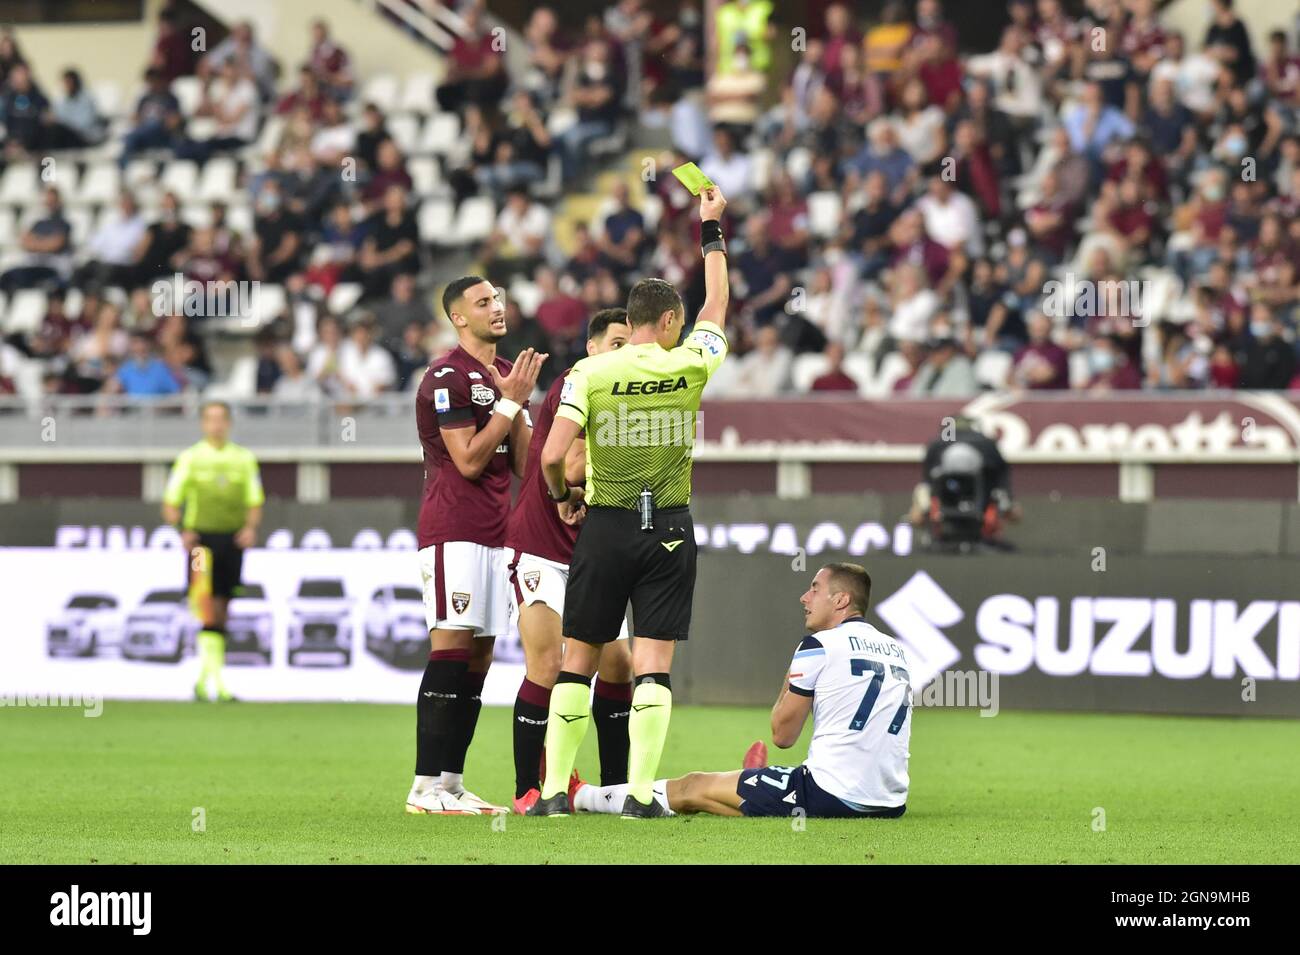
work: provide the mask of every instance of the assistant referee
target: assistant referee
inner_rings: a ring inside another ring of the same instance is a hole
[[[634,691],[629,719],[629,791],[622,810],[624,817],[647,818],[665,814],[652,792],[669,723],[672,698],[669,673],[675,644],[688,636],[696,568],[696,546],[689,508],[694,431],[704,385],[726,357],[725,316],[729,297],[727,261],[720,220],[727,201],[715,186],[700,193],[701,237],[707,296],[690,335],[679,347],[686,312],[679,292],[663,279],[644,279],[632,287],[626,308],[631,335],[623,349],[582,359],[569,373],[540,461],[549,492],[566,521],[584,520],[573,553],[565,596],[563,666],[551,695],[546,738],[546,779],[529,815],[568,815],[567,783],[589,721],[591,679],[597,668],[602,645],[617,638],[629,600],[632,606]],[[571,443],[586,430],[586,484],[570,488],[565,479],[565,459]]]
[[[195,699],[207,701],[209,679],[215,684],[218,701],[233,700],[223,683],[228,602],[241,584],[243,553],[255,544],[265,498],[256,459],[250,450],[229,441],[231,410],[223,401],[206,401],[199,415],[203,439],[180,453],[168,478],[161,511],[166,522],[179,527],[187,561],[191,603],[203,626],[197,640],[201,674],[195,687]]]

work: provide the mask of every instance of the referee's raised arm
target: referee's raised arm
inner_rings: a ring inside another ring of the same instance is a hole
[[[700,199],[701,231],[701,247],[704,255],[706,296],[705,301],[697,317],[697,321],[707,321],[724,328],[729,300],[729,282],[726,249],[721,227],[721,218],[727,202],[717,185],[702,191]]]

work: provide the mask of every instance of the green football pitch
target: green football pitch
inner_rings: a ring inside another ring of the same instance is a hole
[[[685,817],[647,823],[588,815],[555,819],[408,816],[402,812],[413,758],[414,707],[347,704],[209,705],[106,701],[101,717],[87,719],[79,709],[3,708],[0,719],[0,863],[904,863],[1274,863],[1299,861],[1300,722],[1007,712],[985,719],[972,710],[915,710],[909,810],[904,819],[851,821]],[[674,713],[661,774],[737,768],[747,744],[768,734],[765,709],[680,706]],[[485,707],[467,768],[467,783],[485,797],[505,803],[513,793],[509,709]],[[578,761],[588,778],[598,770],[593,731]],[[771,750],[773,762],[799,762],[807,737],[792,751]]]

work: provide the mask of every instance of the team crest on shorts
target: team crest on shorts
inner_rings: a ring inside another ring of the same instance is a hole
[[[457,592],[452,592],[451,597],[452,606],[456,614],[464,614],[470,604],[471,596],[469,593]]]
[[[496,395],[492,388],[486,385],[476,383],[471,386],[471,399],[473,403],[485,406],[494,404],[496,400]]]
[[[522,575],[522,579],[525,586],[531,593],[536,591],[540,581],[540,571],[527,571]]]

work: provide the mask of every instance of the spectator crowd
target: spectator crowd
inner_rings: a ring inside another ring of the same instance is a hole
[[[637,278],[658,274],[681,288],[692,317],[704,294],[694,203],[668,169],[692,159],[727,193],[733,351],[709,390],[714,397],[774,397],[802,391],[968,397],[984,389],[1113,391],[1300,388],[1295,330],[1300,311],[1300,38],[1279,30],[1258,50],[1230,0],[1205,0],[1211,23],[1202,37],[1187,37],[1163,24],[1155,0],[1009,0],[994,49],[971,49],[940,0],[885,4],[871,20],[850,3],[818,3],[818,23],[797,23],[769,0],[726,0],[706,32],[699,0],[685,0],[667,17],[640,0],[618,0],[600,14],[569,23],[559,8],[536,6],[520,34],[522,54],[507,58],[480,2],[463,3],[444,78],[430,89],[426,111],[454,118],[432,161],[418,163],[405,119],[372,98],[327,23],[316,21],[306,62],[283,65],[244,22],[209,52],[195,54],[181,13],[164,9],[141,93],[124,124],[108,122],[76,69],[65,70],[57,98],[39,89],[13,35],[0,33],[0,108],[6,165],[106,149],[125,186],[79,242],[57,177],[0,268],[0,294],[46,289],[44,315],[0,345],[0,390],[14,391],[17,366],[35,362],[47,393],[161,395],[214,387],[213,343],[228,324],[158,309],[151,288],[159,278],[262,283],[283,288],[283,310],[251,338],[255,394],[350,401],[413,388],[430,359],[455,341],[433,301],[447,275],[441,240],[425,219],[433,195],[456,215],[483,200],[492,216],[461,255],[504,289],[510,331],[503,355],[534,345],[552,353],[540,386],[584,354],[585,321],[599,308],[622,304]],[[155,172],[190,162],[202,187],[231,178],[196,218],[185,186]],[[576,214],[560,200],[603,184],[594,215]],[[629,130],[664,144],[653,156],[625,158]]]

